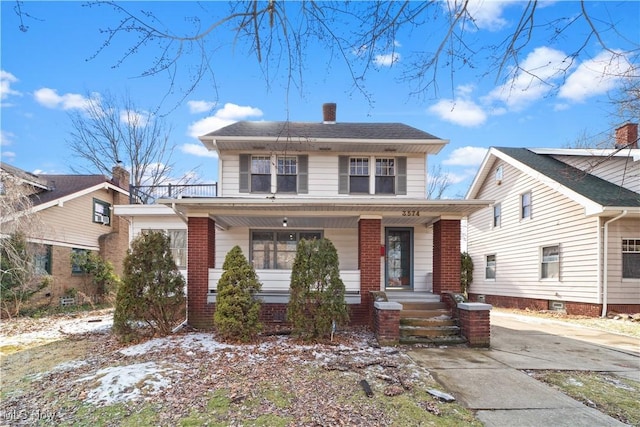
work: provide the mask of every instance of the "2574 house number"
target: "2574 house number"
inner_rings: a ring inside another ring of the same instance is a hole
[[[420,216],[420,211],[416,210],[404,210],[400,212],[402,212],[402,216]]]

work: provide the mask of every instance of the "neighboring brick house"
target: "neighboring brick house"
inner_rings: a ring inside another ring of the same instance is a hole
[[[284,321],[292,266],[298,241],[303,238],[325,237],[332,241],[338,252],[342,280],[345,284],[352,323],[371,325],[373,308],[371,291],[387,291],[388,296],[412,294],[424,300],[439,301],[441,293],[460,291],[460,220],[490,203],[477,200],[426,200],[427,157],[439,152],[448,142],[421,130],[399,123],[342,123],[336,121],[336,104],[324,104],[324,120],[312,123],[290,122],[238,122],[200,137],[203,144],[219,156],[219,178],[216,197],[193,197],[184,194],[157,200],[173,210],[163,210],[157,205],[116,206],[116,212],[131,221],[133,236],[144,229],[178,227],[180,220],[187,231],[188,322],[194,327],[205,328],[212,327],[217,284],[226,254],[235,245],[239,245],[254,267],[262,283],[263,321]]]
[[[471,214],[468,220],[468,250],[475,265],[470,298],[498,306],[539,309],[560,309],[572,314],[604,315],[608,312],[640,312],[640,150],[638,146],[637,124],[629,123],[617,129],[615,149],[555,149],[491,148],[488,153],[467,195],[468,200],[479,198],[495,200],[491,207]]]
[[[0,166],[3,173],[18,177],[26,193],[30,194],[32,210],[23,214],[34,216],[38,225],[27,236],[28,241],[33,244],[41,245],[35,261],[37,266],[42,273],[52,275],[52,286],[35,297],[39,299],[49,299],[54,303],[70,289],[75,289],[91,297],[92,291],[84,274],[71,263],[71,255],[73,251],[96,251],[106,260],[110,261],[118,274],[122,274],[122,262],[129,246],[129,229],[126,220],[115,216],[112,209],[115,204],[129,203],[129,173],[123,168],[117,165],[113,170],[113,178],[100,175],[70,175],[32,174],[2,162]],[[4,235],[11,230],[11,218],[2,217],[2,231]]]

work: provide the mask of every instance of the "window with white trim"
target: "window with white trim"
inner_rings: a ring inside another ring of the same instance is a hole
[[[376,158],[375,163],[375,170],[376,174],[375,179],[375,194],[395,194],[395,158]]]
[[[181,229],[142,229],[142,233],[151,232],[163,232],[169,237],[170,243],[170,247],[175,263],[178,268],[187,268],[187,230]]]
[[[250,255],[251,261],[255,269],[282,269],[287,270],[292,269],[295,258],[298,242],[303,239],[309,240],[322,238],[322,231],[317,231],[275,230],[254,230],[251,232],[250,251]]]
[[[532,196],[530,191],[525,193],[521,194],[521,203],[520,218],[523,219],[527,219],[531,218],[532,204]]]
[[[559,279],[560,268],[559,245],[555,245],[553,246],[547,246],[541,248],[541,279]]]
[[[501,205],[500,203],[496,203],[493,207],[493,228],[497,228],[501,226]]]
[[[277,192],[288,193],[296,193],[297,189],[297,156],[277,156]]]
[[[349,158],[349,193],[369,193],[369,158],[357,157]]]
[[[251,156],[251,192],[267,193],[271,192],[271,160],[269,156]]]
[[[108,203],[98,199],[93,198],[93,222],[102,224],[106,225],[110,225],[111,221],[111,205]]]
[[[487,255],[486,257],[485,278],[486,279],[490,280],[494,280],[496,277],[496,266],[497,268],[496,260],[496,256],[497,255],[493,254],[491,255]]]
[[[622,239],[622,279],[636,279],[640,278],[640,238],[636,239]]]

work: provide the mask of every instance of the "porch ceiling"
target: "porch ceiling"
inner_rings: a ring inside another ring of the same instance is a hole
[[[162,200],[158,201],[171,207],[184,217],[212,217],[220,227],[281,228],[284,217],[289,228],[355,228],[361,217],[380,217],[384,226],[400,226],[429,225],[441,218],[461,218],[490,205],[490,201],[472,200],[445,200],[403,199],[348,199],[272,198],[259,199],[239,198],[226,198]]]

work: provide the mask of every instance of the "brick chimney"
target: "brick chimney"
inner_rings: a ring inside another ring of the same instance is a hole
[[[336,116],[337,104],[335,103],[324,103],[323,106],[323,123],[327,123],[334,124],[336,123]]]
[[[615,148],[627,148],[638,149],[638,123],[626,123],[626,124],[616,129],[615,135],[616,137],[615,144]]]
[[[130,177],[130,173],[122,166],[122,162],[118,162],[112,169],[112,181],[114,184],[127,191],[129,191]]]

